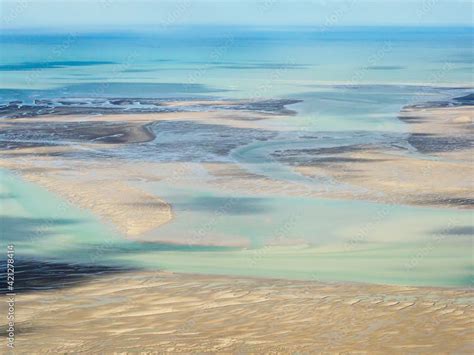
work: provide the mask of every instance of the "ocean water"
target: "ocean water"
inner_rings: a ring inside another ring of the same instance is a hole
[[[266,140],[255,140],[245,131],[231,132],[247,143],[234,149],[224,158],[211,151],[195,149],[162,152],[160,144],[183,137],[183,126],[163,125],[155,127],[158,137],[155,141],[135,147],[125,147],[112,153],[121,158],[170,162],[233,161],[249,172],[300,185],[311,190],[323,189],[325,182],[305,178],[270,157],[280,149],[335,147],[367,142],[405,145],[409,154],[416,154],[406,143],[406,126],[397,118],[399,110],[407,104],[452,98],[470,92],[473,80],[473,28],[338,28],[325,31],[309,28],[285,28],[171,27],[166,29],[115,33],[1,33],[0,104],[15,100],[31,103],[36,99],[77,98],[240,98],[256,100],[270,98],[298,99],[304,101],[290,106],[298,114],[259,123],[263,131],[278,132]],[[149,238],[165,236],[183,244],[125,242],[114,230],[83,210],[79,211],[55,196],[7,172],[1,171],[2,228],[9,242],[15,242],[19,256],[72,263],[113,265],[178,271],[336,281],[351,281],[418,285],[467,286],[472,284],[472,212],[450,209],[437,209],[379,204],[360,201],[340,201],[287,196],[283,193],[272,196],[220,191],[207,184],[204,177],[192,190],[169,184],[149,184],[145,187],[172,204],[176,213],[174,221],[150,233]],[[245,242],[246,248],[190,246],[199,237],[199,231],[210,234],[225,242]],[[216,221],[214,215],[231,198],[233,206]],[[187,125],[188,134],[211,128]],[[208,230],[209,220],[215,221]]]
[[[121,95],[212,95],[251,98],[284,96],[319,91],[314,85],[409,84],[425,84],[437,86],[471,86],[473,78],[473,29],[469,28],[340,28],[325,31],[315,28],[283,28],[172,27],[155,31],[118,33],[1,33],[0,38],[2,64],[0,68],[3,89],[39,90],[38,95],[50,94],[46,90],[57,90],[52,94]],[[132,94],[129,86],[116,83],[134,83]],[[3,99],[12,93],[1,92]]]

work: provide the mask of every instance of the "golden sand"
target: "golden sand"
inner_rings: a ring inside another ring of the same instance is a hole
[[[18,294],[16,300],[17,333],[15,350],[20,353],[72,352],[97,353],[131,352],[152,353],[288,353],[350,352],[377,353],[469,353],[474,351],[474,310],[472,292],[460,290],[352,284],[321,284],[312,282],[188,275],[156,272],[139,272],[98,277],[73,287],[56,290]]]

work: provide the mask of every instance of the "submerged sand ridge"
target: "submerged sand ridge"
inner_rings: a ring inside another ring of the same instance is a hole
[[[128,185],[124,182],[117,180],[119,174],[112,176],[102,175],[103,180],[99,182],[101,188],[97,188],[88,178],[79,179],[63,174],[53,180],[34,174],[28,174],[24,176],[29,180],[45,187],[49,190],[54,191],[80,207],[90,210],[116,226],[120,232],[130,237],[137,236],[147,231],[158,227],[171,220],[173,216],[171,206],[159,198],[146,192]],[[94,179],[101,179],[99,170],[95,170],[96,174]]]

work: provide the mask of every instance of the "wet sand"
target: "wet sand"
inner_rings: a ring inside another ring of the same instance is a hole
[[[54,290],[19,293],[16,298],[17,320],[16,351],[23,353],[67,352],[108,353],[117,352],[252,353],[338,352],[401,353],[469,353],[474,350],[473,305],[472,291],[466,290],[386,286],[355,284],[324,284],[312,282],[176,274],[160,272],[136,272],[115,274],[96,277],[76,285]]]

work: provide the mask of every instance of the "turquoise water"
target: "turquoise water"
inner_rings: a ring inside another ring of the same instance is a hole
[[[249,98],[296,98],[304,101],[291,106],[298,114],[258,123],[263,131],[279,132],[266,141],[252,139],[234,149],[224,158],[204,150],[190,159],[181,151],[162,152],[159,144],[184,136],[179,129],[167,131],[166,136],[145,145],[118,149],[113,153],[124,159],[171,161],[233,161],[246,171],[300,186],[312,192],[326,188],[326,182],[303,177],[270,157],[276,150],[333,147],[364,143],[397,144],[406,148],[408,154],[417,154],[406,142],[406,127],[397,117],[399,110],[407,104],[450,98],[466,93],[473,80],[472,28],[342,28],[323,33],[307,28],[278,29],[220,28],[199,27],[193,29],[171,28],[164,32],[81,34],[1,34],[0,102],[65,97]],[[325,281],[352,281],[418,285],[467,286],[472,284],[473,259],[472,236],[473,213],[464,210],[422,208],[353,201],[329,200],[290,196],[283,191],[279,194],[221,191],[207,184],[206,178],[197,177],[192,190],[174,183],[140,186],[172,203],[176,216],[174,221],[146,235],[149,243],[126,241],[113,229],[86,211],[79,210],[39,188],[2,170],[1,181],[2,243],[14,242],[19,256],[72,263],[114,265],[193,272],[306,279]],[[210,236],[224,246],[204,247]]]
[[[211,192],[169,191],[164,197],[174,205],[177,217],[174,221],[155,231],[155,243],[126,241],[110,226],[105,225],[87,211],[79,210],[37,186],[23,181],[11,173],[0,171],[2,236],[1,247],[14,242],[18,260],[31,259],[77,264],[172,270],[181,272],[238,275],[302,279],[318,281],[350,281],[395,284],[452,286],[468,286],[472,281],[472,237],[468,232],[473,220],[472,212],[463,211],[404,207],[353,201],[330,201],[300,198],[274,197],[260,198],[244,197],[229,203],[230,196],[217,196]],[[248,241],[247,247],[211,247],[192,245],[205,242],[205,235],[211,235],[223,242]],[[174,243],[156,242],[164,236]]]
[[[312,92],[315,84],[425,84],[438,86],[449,85],[472,85],[473,71],[472,28],[340,28],[325,32],[310,28],[241,28],[213,27],[181,28],[177,27],[163,31],[127,33],[67,33],[63,34],[3,33],[0,38],[2,65],[0,69],[3,89],[37,90],[57,89],[65,95],[121,93],[116,87],[96,85],[103,83],[130,83],[143,84],[158,83],[179,84],[160,91],[158,87],[134,86],[135,95],[213,95],[252,98],[284,96],[297,93]],[[123,95],[130,95],[130,86],[121,89]],[[3,98],[13,93],[2,92]]]

